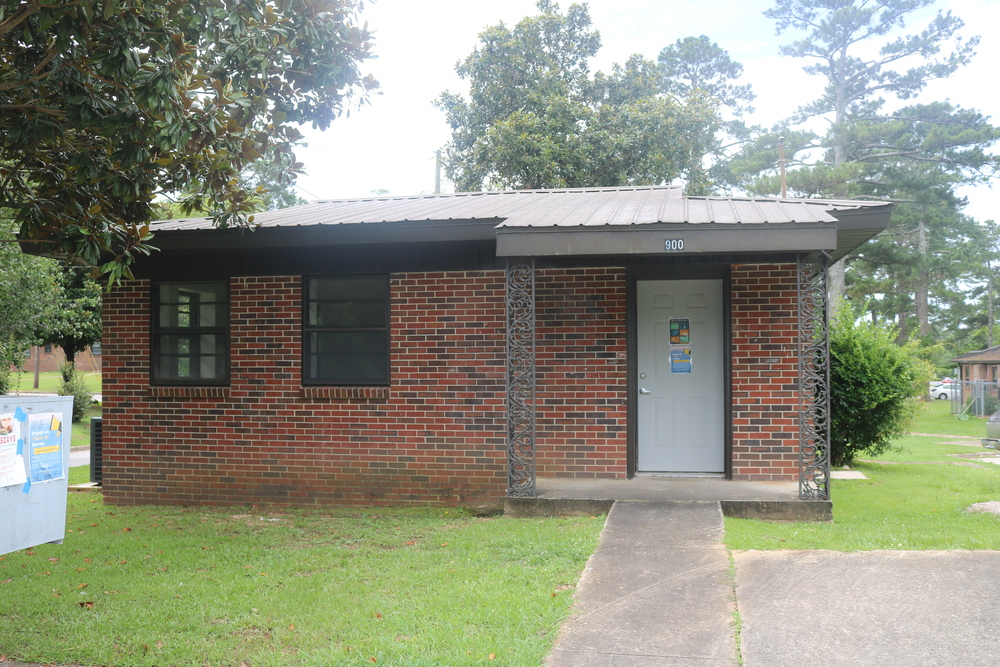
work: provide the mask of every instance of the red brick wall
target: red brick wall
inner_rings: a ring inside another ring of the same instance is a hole
[[[105,500],[112,503],[273,504],[372,504],[414,501],[453,504],[500,498],[506,489],[504,398],[504,273],[494,272],[393,275],[391,283],[392,386],[387,388],[301,387],[301,282],[299,277],[235,278],[231,280],[231,384],[225,388],[149,387],[148,282],[115,290],[106,301],[104,463]]]
[[[732,270],[732,390],[733,410],[733,478],[746,480],[794,480],[798,478],[798,414],[797,289],[795,264],[775,265],[733,265]]]
[[[625,271],[620,268],[601,269],[554,269],[538,271],[536,277],[537,452],[536,457],[537,475],[544,477],[622,478],[626,476],[627,427],[626,394]]]
[[[505,319],[503,271],[395,274],[391,279],[391,387],[301,387],[301,280],[298,276],[231,279],[231,381],[228,387],[149,387],[149,282],[141,281],[114,290],[105,300],[104,451],[105,500],[112,503],[285,504],[475,503],[501,498],[506,488],[505,415]],[[625,271],[612,269],[542,269],[536,275],[537,359],[537,472],[539,476],[623,478],[626,473],[626,400]],[[734,474],[737,479],[796,479],[798,466],[795,266],[734,266],[732,280]]]

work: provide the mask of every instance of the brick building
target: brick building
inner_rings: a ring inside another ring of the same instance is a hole
[[[1000,346],[994,346],[983,350],[968,352],[954,358],[950,361],[959,366],[959,380],[967,382],[1000,382]]]
[[[20,371],[27,373],[35,373],[36,364],[40,373],[58,372],[61,366],[66,360],[65,353],[61,347],[54,345],[43,345],[41,346],[32,346],[26,355]],[[75,365],[78,370],[86,373],[101,372],[101,350],[100,343],[96,343],[75,355]]]
[[[154,223],[158,252],[134,265],[135,280],[107,295],[104,308],[104,491],[108,503],[283,504],[473,503],[532,494],[536,477],[623,478],[649,474],[717,476],[735,480],[801,480],[804,498],[825,494],[828,465],[822,453],[826,407],[825,267],[885,227],[891,207],[887,204],[787,199],[685,198],[673,187],[472,193],[319,202],[258,215],[254,233],[214,229],[205,218]]]

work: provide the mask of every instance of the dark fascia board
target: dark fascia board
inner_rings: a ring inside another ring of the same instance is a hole
[[[268,227],[260,227],[253,230],[227,229],[168,230],[156,231],[150,244],[164,251],[266,249],[275,248],[420,242],[478,241],[495,239],[494,229],[503,219],[491,219],[428,221],[401,221],[397,222]]]
[[[893,207],[892,203],[879,203],[869,208],[859,209],[829,210],[830,214],[837,218],[838,238],[837,248],[832,254],[833,260],[839,260],[888,227]]]
[[[706,223],[702,224],[662,224],[629,226],[577,227],[501,228],[497,230],[497,255],[503,257],[586,255],[682,255],[712,253],[720,254],[737,253],[834,251],[837,246],[837,229],[835,223],[785,224],[768,223],[751,225]]]

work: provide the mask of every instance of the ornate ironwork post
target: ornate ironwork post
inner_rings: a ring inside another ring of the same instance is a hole
[[[828,500],[830,472],[830,388],[827,271],[826,258],[820,254],[806,257],[800,256],[798,266],[799,406],[800,447],[799,498],[805,500]]]
[[[535,468],[535,331],[534,259],[530,260],[508,261],[506,275],[507,329],[507,412],[508,482],[507,495],[513,497],[536,497]]]

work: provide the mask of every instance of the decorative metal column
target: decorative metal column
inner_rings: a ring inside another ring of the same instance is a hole
[[[507,331],[507,412],[508,482],[507,495],[513,497],[535,497],[535,340],[534,260],[508,260],[506,274]]]
[[[799,497],[803,500],[828,500],[830,472],[830,390],[827,267],[826,258],[820,254],[807,257],[800,256],[798,265],[799,381],[800,471]]]

